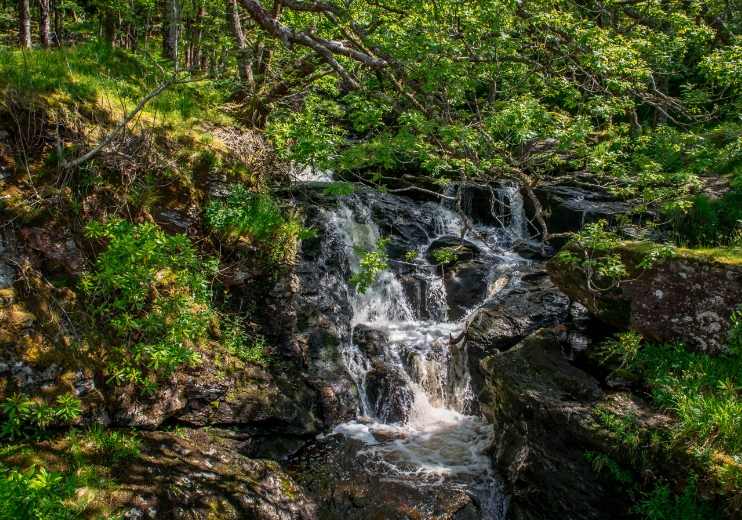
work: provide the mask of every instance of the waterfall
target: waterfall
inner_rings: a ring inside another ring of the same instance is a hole
[[[382,464],[387,478],[414,479],[422,485],[445,482],[466,487],[478,500],[485,518],[501,518],[506,499],[494,474],[486,450],[493,440],[493,429],[483,417],[471,413],[476,407],[470,382],[466,344],[452,345],[449,339],[461,335],[467,320],[449,321],[446,282],[441,276],[441,271],[425,262],[426,252],[434,240],[444,236],[463,237],[475,243],[482,252],[478,263],[491,270],[486,278],[490,294],[499,290],[501,263],[507,255],[490,252],[490,246],[465,233],[463,223],[448,199],[437,205],[429,203],[418,205],[409,200],[366,191],[337,199],[336,206],[322,211],[326,246],[317,261],[326,269],[322,283],[347,299],[352,315],[346,324],[339,324],[338,331],[342,361],[353,379],[359,398],[358,419],[337,426],[334,431],[362,441],[367,445],[363,452],[374,465]],[[508,207],[499,215],[506,229],[478,224],[478,230],[499,244],[508,237],[522,239],[526,232],[522,198],[517,184],[498,186],[497,196]],[[350,274],[358,270],[363,252],[376,249],[379,238],[393,236],[394,255],[390,253],[390,269],[382,272],[364,294],[346,284]],[[470,215],[476,206],[472,189],[462,192],[462,209]],[[403,249],[417,253],[417,259],[405,262]],[[339,258],[338,268],[331,270],[332,258]],[[451,197],[457,188],[449,187],[444,192]],[[417,213],[403,214],[411,205]]]

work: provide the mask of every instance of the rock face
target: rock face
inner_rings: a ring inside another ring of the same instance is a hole
[[[141,442],[141,455],[120,468],[114,475],[115,491],[108,500],[124,512],[125,518],[142,520],[153,518],[192,520],[201,518],[295,520],[316,520],[316,505],[297,484],[274,461],[250,459],[241,453],[242,441],[227,437],[231,432],[215,429],[211,431],[183,429],[179,435],[161,431],[153,432],[140,432],[138,436]]]
[[[585,223],[597,222],[603,218],[611,224],[615,215],[625,213],[629,208],[628,204],[613,197],[604,191],[594,191],[578,187],[562,184],[557,181],[541,183],[535,192],[548,216],[546,220],[550,233],[559,233],[581,230]],[[554,239],[550,244],[558,249],[565,243],[567,239]],[[532,214],[532,208],[528,208],[528,200],[526,200],[528,216]]]
[[[481,388],[483,381],[479,368],[479,362],[488,356],[510,348],[537,330],[546,327],[553,327],[567,318],[569,311],[569,300],[551,281],[542,264],[522,267],[522,272],[512,272],[502,279],[504,286],[497,295],[484,304],[469,320],[467,337],[470,371],[475,388]]]
[[[690,251],[680,250],[674,257],[663,260],[654,268],[645,272],[633,270],[630,281],[623,281],[616,290],[595,294],[587,290],[584,273],[575,264],[567,265],[557,256],[546,265],[552,280],[563,292],[589,309],[597,318],[616,326],[635,330],[651,341],[662,342],[685,339],[689,347],[699,351],[716,352],[725,343],[727,331],[731,325],[730,316],[742,304],[742,265],[706,257]],[[627,243],[618,251],[627,267],[635,266],[644,254],[639,246]]]
[[[584,519],[617,519],[626,517],[628,507],[623,496],[615,490],[615,481],[606,472],[596,473],[584,455],[589,450],[607,453],[612,445],[611,440],[597,425],[590,412],[597,406],[609,406],[613,409],[633,409],[639,418],[648,413],[645,406],[624,394],[605,397],[594,378],[568,362],[555,335],[543,329],[506,352],[493,355],[484,360],[480,367],[487,384],[479,395],[480,408],[494,426],[495,438],[492,448],[494,466],[508,484],[511,495],[508,518],[514,520],[555,518]]]

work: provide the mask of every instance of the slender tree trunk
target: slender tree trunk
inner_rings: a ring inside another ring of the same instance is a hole
[[[112,48],[116,37],[116,17],[112,9],[107,9],[105,12],[105,39],[106,45]]]
[[[27,49],[31,49],[31,20],[29,0],[19,0],[18,4],[19,22],[19,26],[20,46]]]
[[[205,9],[203,6],[199,8],[195,21],[192,25],[190,33],[190,42],[188,54],[188,66],[196,68],[200,65],[200,46],[203,30],[203,22],[205,14]]]
[[[666,107],[655,107],[654,119],[653,124],[653,128],[660,126],[667,123],[667,118]],[[667,95],[669,87],[669,79],[667,74],[662,74],[656,81],[656,89],[663,94]]]
[[[39,28],[40,42],[43,49],[49,49],[51,46],[51,11],[50,0],[39,0],[39,12],[40,16],[39,21]]]
[[[151,8],[148,8],[147,20],[146,22],[144,38],[144,48],[146,52],[147,48],[148,40],[151,28]]]
[[[177,58],[177,44],[179,9],[177,0],[165,0],[165,12],[163,20],[162,50],[162,54],[164,58],[175,61]]]
[[[253,73],[247,46],[246,38],[243,29],[242,29],[236,0],[226,0],[227,24],[235,39],[237,44],[237,54],[238,68],[240,79],[248,84],[249,89],[252,90],[254,81]]]
[[[61,47],[62,44],[63,12],[60,7],[61,0],[53,0],[54,23],[55,33],[55,40],[57,47]]]

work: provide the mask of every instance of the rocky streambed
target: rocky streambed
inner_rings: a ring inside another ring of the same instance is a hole
[[[360,188],[348,196],[324,196],[324,186],[309,183],[288,192],[318,235],[302,243],[300,264],[275,276],[249,257],[221,266],[224,305],[249,315],[267,335],[271,362],[243,362],[213,344],[200,366],[180,369],[150,397],[107,382],[93,352],[55,347],[74,342],[73,332],[54,325],[75,307],[72,292],[45,284],[42,274],[56,253],[64,258],[80,255],[73,240],[52,251],[31,230],[5,237],[0,338],[6,347],[0,364],[6,395],[17,389],[32,395],[69,390],[83,400],[85,411],[77,423],[139,428],[143,455],[124,473],[111,477],[119,488],[109,494],[132,518],[380,518],[449,519],[624,518],[629,507],[606,471],[597,472],[584,453],[606,453],[620,462],[631,462],[616,446],[615,436],[596,419],[596,410],[667,430],[669,421],[631,391],[632,382],[613,377],[587,360],[584,351],[621,327],[636,327],[658,341],[688,335],[699,345],[717,346],[738,292],[739,268],[698,259],[670,259],[620,292],[595,299],[580,290],[579,275],[529,242],[528,211],[517,185],[503,182],[490,190],[462,187],[462,210],[477,232],[466,231],[459,213],[447,201],[417,200]],[[552,221],[582,222],[613,214],[617,204],[585,196],[590,203],[563,199],[574,195],[572,188],[550,198]],[[363,294],[347,283],[367,252],[375,250],[384,237],[389,266]],[[682,290],[686,279],[694,286],[731,287],[734,294],[694,299]],[[683,453],[662,462],[662,474],[683,478]],[[33,267],[25,275],[23,292],[14,285],[20,274],[11,267],[25,260]],[[439,265],[435,252],[458,247],[458,257]],[[649,315],[662,317],[662,326],[641,330]],[[70,447],[62,441],[42,446],[52,454]],[[620,306],[622,320],[608,318],[604,310]],[[678,303],[662,315],[664,300]]]

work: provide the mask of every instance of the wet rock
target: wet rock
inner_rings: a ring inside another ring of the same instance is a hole
[[[418,479],[391,478],[378,471],[363,442],[339,434],[309,443],[282,464],[289,476],[306,490],[316,505],[317,518],[325,519],[359,520],[364,519],[401,519],[405,518],[439,520],[451,519],[462,520],[484,520],[475,498],[461,487],[427,481],[423,486]]]
[[[69,273],[75,276],[80,276],[85,273],[87,269],[84,257],[75,243],[71,238],[66,238],[60,231],[43,228],[24,228],[19,231],[30,247],[40,252],[48,258],[58,263]]]
[[[353,342],[365,355],[371,359],[376,359],[383,358],[385,351],[388,346],[386,337],[382,332],[365,325],[358,325],[354,328],[353,335]]]
[[[482,302],[487,295],[490,267],[482,264],[471,263],[458,266],[445,271],[444,283],[446,290],[446,298],[448,305],[448,319],[454,322],[466,315],[469,309]]]
[[[540,328],[556,326],[568,316],[569,300],[549,279],[547,272],[537,266],[531,266],[523,276],[514,276],[503,289],[476,311],[468,321],[467,337],[470,371],[475,388],[480,388],[483,383],[482,376],[478,369],[480,360],[495,353],[507,350]]]
[[[480,249],[474,244],[458,237],[448,236],[444,236],[433,241],[428,248],[425,257],[429,264],[437,265],[439,262],[435,257],[435,253],[447,248],[452,248],[456,249],[461,248],[456,254],[457,258],[443,264],[444,269],[449,269],[458,263],[463,263],[470,262],[476,259],[479,255]]]
[[[629,210],[628,204],[600,189],[590,190],[583,186],[575,186],[570,178],[563,182],[559,180],[551,182],[542,182],[534,191],[547,215],[546,221],[549,232],[553,234],[580,231],[586,223],[596,222],[603,219],[613,224],[615,215],[622,214]],[[566,242],[567,238],[550,239],[550,245],[559,250]],[[535,209],[529,199],[525,198],[526,213],[529,217],[534,214]]]
[[[366,394],[369,402],[374,409],[373,414],[384,423],[388,424],[404,422],[408,418],[413,400],[413,395],[398,367],[388,365],[381,363],[376,363],[366,376]]]
[[[567,265],[557,256],[547,264],[552,281],[566,294],[590,310],[600,320],[621,328],[635,330],[651,341],[662,342],[684,339],[690,347],[698,351],[717,352],[725,344],[727,331],[731,327],[730,317],[742,300],[742,266],[722,260],[705,257],[692,251],[681,251],[674,257],[662,260],[653,269],[646,271],[631,268],[640,262],[645,253],[641,245],[626,244],[617,250],[630,271],[630,280],[622,282],[615,290],[597,293],[587,291],[584,272],[575,264]]]
[[[556,254],[557,250],[545,244],[543,248],[539,246],[523,241],[518,241],[513,245],[512,250],[523,258],[535,260],[546,260],[552,257]]]
[[[541,331],[506,352],[488,357],[480,365],[487,384],[479,395],[480,407],[494,426],[495,436],[492,451],[494,465],[508,484],[511,495],[508,518],[515,520],[552,518],[589,519],[623,519],[628,508],[625,497],[615,491],[615,483],[606,472],[596,473],[583,454],[588,450],[606,451],[612,444],[603,435],[591,416],[591,411],[604,397],[594,378],[569,364],[556,337],[549,332]],[[618,398],[618,406],[623,408],[635,406],[630,398]]]

